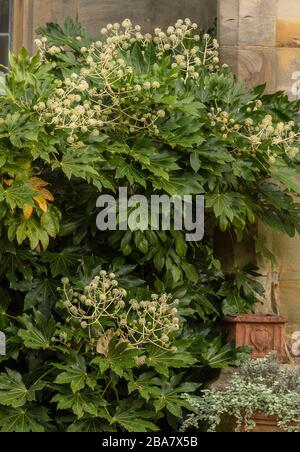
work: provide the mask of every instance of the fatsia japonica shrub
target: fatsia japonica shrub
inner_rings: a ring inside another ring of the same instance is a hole
[[[252,240],[258,252],[272,258],[257,227],[258,221],[291,237],[300,231],[299,206],[295,200],[300,191],[296,177],[299,161],[299,102],[290,102],[283,93],[264,95],[264,85],[248,92],[242,83],[237,83],[229,68],[220,64],[217,40],[186,18],[165,30],[155,29],[153,35],[145,34],[129,20],[102,28],[100,38],[92,39],[81,26],[67,19],[64,29],[52,23],[38,31],[37,52],[32,58],[24,48],[18,56],[11,55],[0,100],[0,247],[1,306],[0,328],[7,335],[7,354],[0,359],[0,423],[2,430],[147,430],[168,426],[176,429],[188,405],[181,397],[181,393],[192,392],[216,369],[239,363],[246,351],[225,343],[217,328],[221,315],[248,312],[264,294],[254,268],[227,270],[220,256],[216,238],[226,232],[234,241]],[[186,242],[184,231],[127,230],[99,232],[96,227],[96,201],[100,193],[116,195],[119,187],[127,187],[129,194],[205,195],[205,236],[203,242]],[[117,277],[104,282],[100,273],[105,268]],[[103,284],[109,284],[108,294],[102,294]],[[17,389],[12,395],[9,386]],[[120,284],[112,288],[112,281]]]
[[[47,319],[35,309],[32,316],[26,314],[18,318],[19,325],[9,329],[15,335],[12,342],[22,347],[30,363],[29,373],[8,369],[0,375],[0,425],[3,431],[75,431],[159,431],[158,423],[165,415],[174,426],[185,410],[190,409],[190,405],[181,397],[184,392],[194,392],[200,384],[183,380],[183,370],[195,364],[196,360],[188,350],[189,340],[176,340],[179,324],[176,305],[178,301],[167,294],[149,294],[149,299],[126,299],[127,292],[119,284],[115,274],[100,270],[85,287],[81,287],[80,282],[73,284],[64,276],[59,292],[61,297],[56,307],[56,320],[52,316]],[[172,369],[182,369],[175,373]]]

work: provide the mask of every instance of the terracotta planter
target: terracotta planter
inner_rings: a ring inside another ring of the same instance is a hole
[[[280,359],[284,359],[286,357],[285,346],[285,326],[287,322],[285,318],[273,315],[264,315],[246,314],[233,317],[225,317],[224,321],[228,332],[228,339],[236,344],[237,347],[244,346],[251,346],[253,350],[252,353],[252,357],[257,358],[262,358],[272,351],[276,350]]]
[[[280,429],[277,424],[277,419],[274,417],[269,417],[262,415],[256,414],[253,419],[255,421],[256,425],[256,427],[250,432],[259,432],[257,433],[264,432],[284,432],[284,430]],[[242,427],[242,432],[246,431],[245,427],[244,430]],[[234,428],[235,430],[235,425]]]

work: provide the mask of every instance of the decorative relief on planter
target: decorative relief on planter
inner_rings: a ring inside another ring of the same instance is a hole
[[[249,314],[233,317],[226,317],[225,321],[228,332],[229,340],[234,341],[237,347],[244,346],[251,346],[253,350],[251,355],[255,358],[263,357],[272,351],[276,350],[280,358],[284,358],[286,354],[285,351],[285,327],[287,320],[282,317],[269,315],[258,315]]]
[[[257,350],[261,353],[265,353],[270,349],[274,336],[273,337],[273,333],[274,332],[269,329],[260,327],[255,327],[257,328],[254,328],[250,335],[250,339],[251,343],[254,347]]]

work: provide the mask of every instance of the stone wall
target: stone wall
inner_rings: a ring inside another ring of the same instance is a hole
[[[213,25],[217,14],[217,0],[95,0],[14,0],[14,31],[13,35],[14,51],[24,45],[32,49],[32,45],[34,38],[34,30],[39,26],[49,22],[63,23],[65,17],[69,16],[80,21],[94,35],[99,34],[100,29],[108,23],[121,21],[127,17],[148,31],[158,26],[167,26],[175,23],[177,19],[189,17],[205,29]]]
[[[292,98],[299,97],[300,89],[300,0],[218,0],[219,36],[222,60],[231,66],[239,79],[246,81],[248,87],[266,82],[268,91],[283,90]],[[289,320],[288,331],[296,338],[300,328],[300,237],[293,239],[267,231],[268,244],[278,260],[278,266],[275,272],[265,263],[260,264],[265,277],[267,291],[266,302],[266,308],[269,309],[271,294],[279,304],[280,313],[287,316]]]
[[[219,0],[218,10],[219,22],[219,37],[222,48],[221,52],[223,61],[229,63],[239,78],[245,80],[249,87],[261,83],[267,82],[268,91],[272,91],[276,89],[285,90],[291,97],[295,97],[298,84],[296,83],[300,76],[300,0]]]

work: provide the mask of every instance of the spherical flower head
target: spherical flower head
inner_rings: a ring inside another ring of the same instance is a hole
[[[163,118],[166,116],[166,112],[163,110],[158,110],[157,113],[158,117]]]
[[[249,137],[250,142],[254,145],[260,145],[261,143],[261,141],[259,137],[255,135],[253,135]]]
[[[63,332],[60,332],[59,337],[61,341],[62,341],[66,340],[67,336],[67,333],[65,331],[61,331]]]
[[[175,25],[176,28],[180,28],[184,23],[185,22],[181,19],[177,20],[177,21]]]
[[[218,42],[217,39],[213,39],[213,46],[215,49],[219,49],[219,47],[220,47]]]
[[[163,344],[164,342],[164,344],[169,342],[170,339],[168,338],[170,337],[164,334],[163,336],[162,334],[161,340]]]
[[[66,300],[63,302],[63,306],[68,309],[69,308],[72,306],[71,302],[68,300]]]
[[[61,49],[59,47],[53,46],[48,49],[48,53],[51,55],[55,55],[61,52]]]
[[[131,28],[132,27],[132,23],[130,19],[125,19],[122,23],[122,27],[126,29],[127,30]]]
[[[43,44],[41,40],[39,39],[35,39],[34,42],[37,48],[41,48]]]
[[[73,315],[77,315],[78,314],[78,310],[75,306],[71,306],[73,307],[70,307],[70,311]]]
[[[124,289],[122,287],[119,291],[119,292],[122,297],[126,297],[127,295],[127,291]]]
[[[245,121],[245,125],[249,127],[252,126],[253,126],[254,122],[252,118],[247,118]]]
[[[119,307],[117,308],[124,309],[125,307],[125,302],[122,300],[120,300],[117,305]]]
[[[160,84],[158,81],[154,81],[152,84],[152,86],[155,90],[156,89],[160,88],[161,85]]]
[[[138,366],[140,367],[141,366],[145,364],[146,362],[146,356],[137,356],[134,358],[137,365]]]
[[[69,279],[70,278],[64,277],[61,279],[61,281],[63,285],[69,285],[70,282]]]
[[[272,165],[276,163],[276,156],[274,155],[270,155],[269,158],[269,163]]]
[[[133,310],[136,311],[140,310],[140,304],[135,300],[136,301],[132,302],[132,306],[131,304]]]
[[[296,147],[287,147],[285,151],[289,158],[293,159],[294,158],[299,154],[299,149]]]

